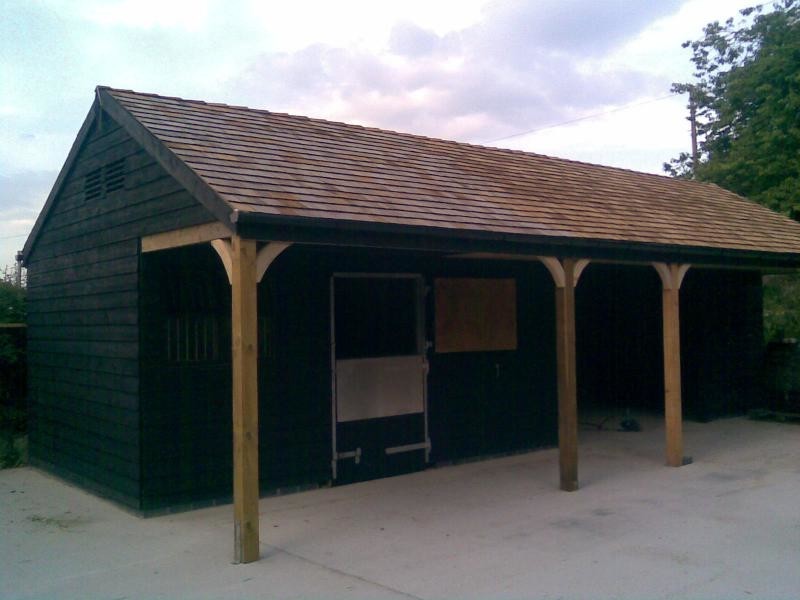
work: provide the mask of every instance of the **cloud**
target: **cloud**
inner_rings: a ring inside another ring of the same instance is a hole
[[[440,46],[441,38],[431,31],[426,30],[410,22],[402,22],[395,25],[392,30],[389,42],[390,49],[397,54],[412,57],[418,57],[432,54]]]
[[[4,266],[13,264],[16,251],[21,249],[36,219],[40,209],[56,178],[58,172],[52,171],[25,171],[10,175],[0,175],[0,271]]]
[[[35,218],[44,200],[48,195],[57,176],[57,171],[23,171],[12,175],[0,175],[0,223],[6,226],[12,221],[18,219],[28,219],[31,215]]]
[[[272,109],[470,141],[484,141],[574,117],[599,108],[622,105],[637,98],[665,93],[670,82],[632,67],[604,67],[601,58],[635,36],[653,20],[678,9],[679,0],[667,0],[657,3],[599,2],[547,0],[535,3],[507,0],[490,5],[480,23],[441,35],[408,21],[395,24],[384,52],[316,43],[299,51],[261,55],[231,83],[237,97],[246,103]]]
[[[657,2],[633,2],[622,0],[589,1],[585,0],[540,0],[533,2],[522,0],[507,0],[491,5],[483,22],[477,25],[469,35],[474,36],[484,52],[494,52],[512,61],[527,59],[529,51],[543,48],[572,55],[595,56],[603,54],[636,34],[656,19],[677,11],[683,2],[679,0],[661,0]]]

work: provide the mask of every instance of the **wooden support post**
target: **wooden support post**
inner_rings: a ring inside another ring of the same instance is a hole
[[[575,302],[574,261],[567,258],[563,263],[564,271],[564,286],[556,288],[556,330],[558,398],[559,465],[560,473],[560,488],[565,491],[574,491],[578,489],[578,448],[577,431],[578,427],[577,410],[576,364],[575,343]]]
[[[257,362],[257,322],[256,241],[233,236],[231,247],[232,330],[233,389],[234,545],[235,563],[246,563],[259,560],[259,516],[258,419]]]
[[[663,336],[664,358],[665,412],[666,440],[666,456],[667,464],[674,467],[681,466],[683,462],[682,420],[681,375],[680,362],[679,303],[679,289],[663,289]]]
[[[662,280],[663,341],[664,361],[665,417],[666,441],[666,461],[669,466],[678,467],[684,465],[682,428],[681,369],[679,299],[679,292],[683,278],[690,265],[653,263]]]
[[[578,426],[575,329],[575,288],[582,272],[589,263],[586,259],[565,259],[561,261],[553,257],[538,257],[550,272],[555,282],[557,377],[560,488],[565,491],[574,491],[578,489]]]

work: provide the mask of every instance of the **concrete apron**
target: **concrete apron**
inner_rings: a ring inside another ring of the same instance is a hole
[[[549,450],[436,469],[405,476],[261,500],[262,560],[249,565],[232,565],[232,507],[224,506],[143,520],[49,476],[28,468],[0,471],[0,597],[217,598],[263,597],[372,598],[797,598],[800,594],[800,430],[799,426],[730,419],[707,424],[685,423],[686,447],[696,463],[678,469],[663,467],[663,430],[659,420],[645,420],[643,433],[580,430],[580,490],[572,494],[558,491],[557,453]]]

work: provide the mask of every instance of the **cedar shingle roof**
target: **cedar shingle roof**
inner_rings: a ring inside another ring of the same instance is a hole
[[[491,148],[259,110],[103,88],[98,93],[107,93],[212,188],[231,208],[243,212],[300,217],[567,238],[795,254],[800,253],[800,224],[717,186],[516,151]]]

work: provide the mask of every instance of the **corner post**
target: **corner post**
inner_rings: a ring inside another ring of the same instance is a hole
[[[672,263],[653,263],[662,281],[663,344],[664,358],[665,420],[666,442],[666,462],[668,466],[677,467],[684,465],[682,426],[681,367],[680,326],[679,303],[680,299],[679,292],[684,277],[690,266],[686,264],[681,265]]]
[[[236,563],[249,563],[259,559],[259,511],[258,423],[257,356],[257,301],[256,242],[234,235],[231,242],[232,339],[233,421],[233,447],[234,549],[234,559]]]

